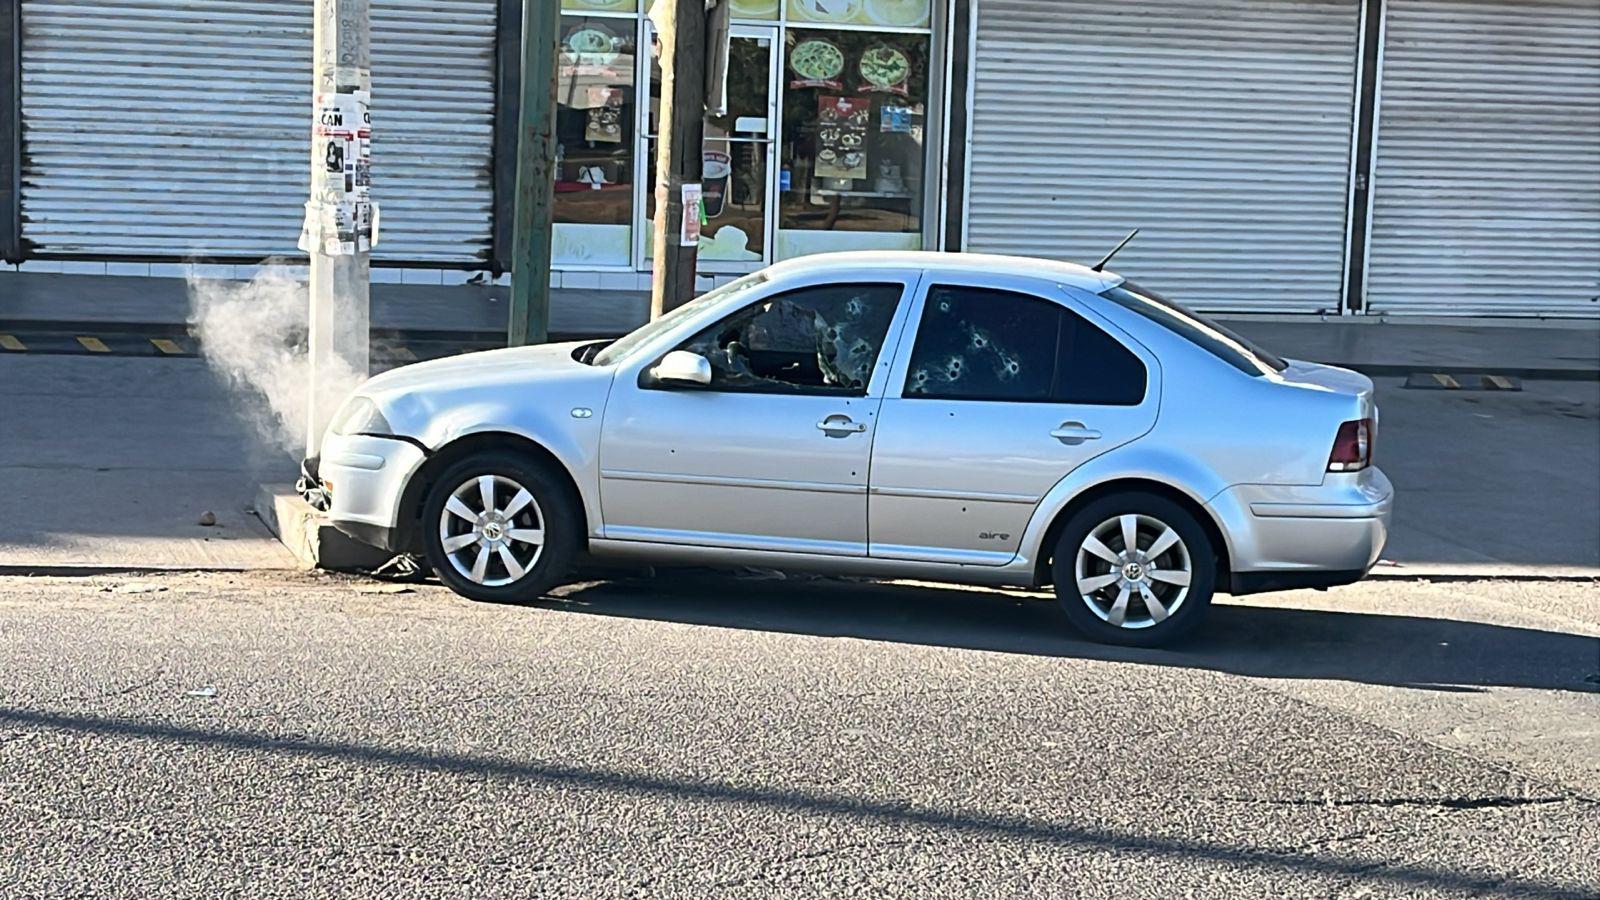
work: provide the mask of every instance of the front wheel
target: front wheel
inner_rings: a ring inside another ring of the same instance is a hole
[[[1130,492],[1099,498],[1074,514],[1061,531],[1054,553],[1053,570],[1057,598],[1071,624],[1093,641],[1130,646],[1153,647],[1172,641],[1199,624],[1208,609],[1214,590],[1217,566],[1212,542],[1198,520],[1180,505],[1162,496]]]
[[[430,487],[423,513],[424,542],[428,561],[441,580],[457,593],[474,600],[496,602],[526,602],[540,597],[568,571],[580,542],[581,520],[568,487],[544,466],[506,451],[473,455],[448,467]]]

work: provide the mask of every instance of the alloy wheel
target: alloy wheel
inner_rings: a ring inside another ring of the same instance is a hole
[[[1155,626],[1176,613],[1188,595],[1194,565],[1188,548],[1176,530],[1152,516],[1129,513],[1110,518],[1089,531],[1077,552],[1074,569],[1076,589],[1086,606],[1101,620],[1118,628],[1141,629]]]
[[[484,474],[466,480],[453,491],[440,514],[439,535],[445,558],[457,573],[475,583],[490,587],[499,587],[518,581],[537,564],[545,545],[545,517],[534,495],[513,479],[498,475]]]

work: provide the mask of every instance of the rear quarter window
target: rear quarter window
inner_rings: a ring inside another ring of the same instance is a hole
[[[1255,376],[1284,371],[1288,363],[1223,326],[1126,279],[1122,284],[1102,292],[1100,296],[1172,331],[1219,359],[1242,372]]]

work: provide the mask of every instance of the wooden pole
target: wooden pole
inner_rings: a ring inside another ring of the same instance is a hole
[[[687,302],[694,297],[697,248],[692,240],[683,246],[683,184],[699,186],[702,178],[705,95],[706,12],[704,0],[657,0],[663,7],[657,15],[662,71],[659,126],[657,143],[651,315],[653,319]]]
[[[555,144],[556,69],[560,3],[555,0],[525,0],[523,10],[521,81],[518,124],[508,341],[511,347],[548,341]]]

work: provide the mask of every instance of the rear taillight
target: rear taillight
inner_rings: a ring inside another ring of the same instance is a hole
[[[1347,472],[1361,470],[1371,463],[1374,432],[1374,422],[1371,418],[1344,422],[1338,430],[1329,459],[1327,470],[1331,472]]]

